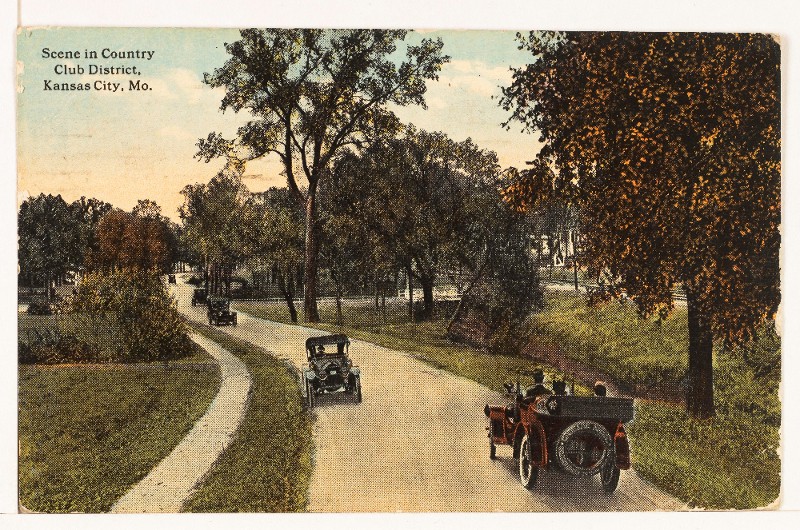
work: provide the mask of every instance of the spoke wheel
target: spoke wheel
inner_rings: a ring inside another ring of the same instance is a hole
[[[520,480],[523,486],[527,489],[532,489],[535,485],[538,475],[538,468],[533,465],[531,451],[531,446],[529,438],[527,434],[525,434],[522,440],[520,448],[519,469]]]
[[[620,476],[620,470],[613,458],[609,458],[605,465],[602,467],[600,475],[602,488],[605,493],[613,493],[617,488]]]
[[[306,384],[306,391],[307,395],[306,397],[307,405],[308,409],[313,409],[315,401],[314,390],[313,385],[307,381]]]

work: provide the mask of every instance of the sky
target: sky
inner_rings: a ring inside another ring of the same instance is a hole
[[[202,162],[194,158],[197,140],[215,130],[233,138],[237,127],[247,121],[249,115],[218,110],[225,89],[213,89],[202,83],[203,74],[223,65],[227,57],[223,44],[237,40],[238,30],[224,29],[59,28],[23,30],[17,36],[18,79],[18,203],[38,193],[60,194],[69,202],[83,196],[99,198],[124,209],[132,208],[138,199],[152,199],[162,206],[162,212],[175,220],[182,198],[179,191],[187,184],[208,181],[221,168],[222,161]],[[458,142],[470,136],[479,146],[497,152],[501,166],[523,166],[538,151],[538,141],[515,124],[509,132],[501,126],[508,114],[497,105],[501,87],[511,84],[511,68],[525,65],[531,56],[517,48],[514,31],[414,31],[405,38],[410,45],[424,38],[441,38],[450,61],[444,66],[437,81],[427,82],[426,107],[391,107],[402,121],[430,131],[441,130]],[[250,191],[262,191],[271,186],[286,186],[277,158],[250,162],[243,178]],[[139,75],[91,75],[93,66],[136,68]],[[53,91],[53,84],[89,83],[93,89],[86,91]],[[147,83],[149,90],[130,90],[130,79]],[[104,89],[103,83],[121,83],[117,91]],[[103,55],[132,54],[130,58],[103,57]],[[87,51],[97,52],[97,58],[86,58]]]

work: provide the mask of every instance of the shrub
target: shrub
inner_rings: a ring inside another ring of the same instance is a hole
[[[31,315],[50,315],[53,313],[53,309],[50,303],[45,300],[32,300],[27,309],[27,313]]]
[[[59,336],[55,341],[38,340],[31,343],[19,341],[18,358],[20,364],[52,364],[75,363],[95,363],[108,361],[98,347],[81,341],[73,336]]]
[[[114,360],[124,362],[155,361],[166,361],[185,356],[192,352],[192,344],[188,336],[188,330],[158,274],[144,271],[120,271],[110,274],[93,273],[85,275],[70,301],[70,309],[83,320],[81,327],[93,340],[87,341],[96,344],[107,342],[109,329],[116,330],[113,340],[117,347]]]
[[[527,322],[530,312],[543,308],[543,295],[537,271],[525,246],[509,245],[504,251],[497,254],[492,261],[488,275],[473,288],[463,301],[467,311],[482,322],[486,329],[484,342],[490,353],[496,354],[517,355],[528,341],[530,334]]]

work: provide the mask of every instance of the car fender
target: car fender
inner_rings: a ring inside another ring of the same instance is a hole
[[[622,421],[618,425],[614,438],[614,444],[616,456],[616,464],[619,469],[624,470],[630,469],[631,465],[630,450],[630,445]]]
[[[532,455],[533,464],[539,467],[543,467],[547,465],[548,459],[547,440],[544,428],[541,422],[537,418],[533,418],[527,430],[530,439],[536,438],[539,450],[537,453]]]

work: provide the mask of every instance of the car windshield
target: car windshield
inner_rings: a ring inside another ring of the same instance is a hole
[[[324,355],[328,356],[343,355],[345,352],[344,344],[332,344],[334,345],[320,346],[312,346],[312,355]]]

